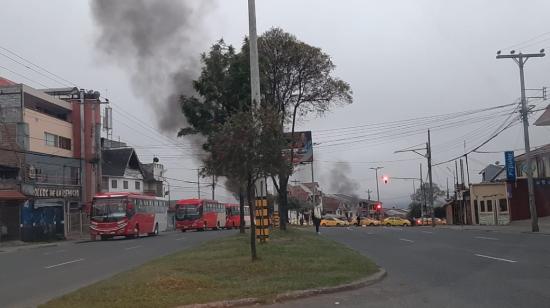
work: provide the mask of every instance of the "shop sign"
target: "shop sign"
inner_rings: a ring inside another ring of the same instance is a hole
[[[48,187],[35,187],[33,193],[35,197],[58,198],[80,198],[80,188],[70,188]]]

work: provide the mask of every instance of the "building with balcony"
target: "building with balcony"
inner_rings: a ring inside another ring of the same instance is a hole
[[[0,83],[0,239],[5,240],[21,239],[26,241],[65,237],[74,229],[81,229],[73,225],[78,215],[83,205],[90,201],[99,186],[97,149],[100,125],[99,92],[85,92],[75,88],[41,90],[2,79]]]

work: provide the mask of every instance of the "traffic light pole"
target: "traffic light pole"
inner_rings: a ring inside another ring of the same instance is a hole
[[[427,153],[428,166],[429,188],[429,197],[431,212],[432,227],[435,227],[435,213],[434,208],[433,191],[432,170],[432,164],[431,147],[431,143],[430,130],[428,130],[428,134]]]
[[[497,52],[496,59],[511,58],[519,65],[521,93],[521,111],[523,123],[524,140],[527,169],[526,171],[528,180],[528,200],[531,218],[531,222],[532,232],[539,232],[538,217],[535,202],[532,163],[532,157],[530,149],[528,114],[527,101],[525,91],[524,70],[524,66],[527,60],[532,57],[545,57],[544,50],[542,50],[537,54],[524,54],[520,53],[515,55],[513,51],[510,55],[500,55],[500,52]]]

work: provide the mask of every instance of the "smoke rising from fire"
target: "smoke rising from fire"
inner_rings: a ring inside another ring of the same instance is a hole
[[[359,183],[347,176],[351,173],[351,166],[347,163],[343,162],[334,165],[331,169],[329,173],[330,185],[330,192],[337,193],[346,194],[352,196],[356,196],[360,187]]]
[[[178,98],[180,94],[193,95],[192,80],[198,76],[200,67],[199,57],[205,34],[202,28],[203,19],[213,7],[212,1],[208,0],[195,1],[157,0],[153,1],[141,0],[93,0],[91,4],[92,13],[98,29],[97,47],[111,61],[119,66],[130,75],[134,93],[144,98],[156,113],[158,127],[164,132],[173,136],[179,128],[186,126],[185,118],[180,111]]]

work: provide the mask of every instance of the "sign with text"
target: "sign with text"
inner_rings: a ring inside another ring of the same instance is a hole
[[[503,154],[505,154],[505,165],[507,181],[516,181],[516,167],[514,153],[513,151],[507,151]]]
[[[290,159],[290,151],[292,150],[293,154],[292,163],[296,165],[303,163],[313,163],[313,149],[312,136],[311,131],[302,131],[300,132],[294,132],[294,136],[290,133],[285,133],[285,137],[288,141],[290,148],[285,151],[285,155]]]
[[[37,197],[54,198],[80,198],[80,188],[69,188],[49,187],[34,187],[33,195]]]

